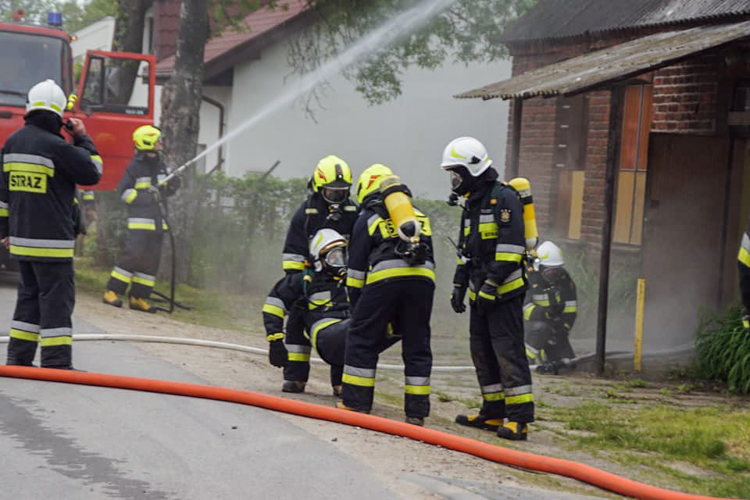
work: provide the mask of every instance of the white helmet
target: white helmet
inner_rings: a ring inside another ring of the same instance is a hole
[[[460,137],[450,142],[445,149],[441,166],[445,171],[457,166],[465,166],[473,177],[478,177],[488,169],[493,163],[489,157],[486,149],[482,143],[476,139],[471,137]]]
[[[561,249],[551,241],[545,241],[536,249],[540,263],[540,264],[549,267],[556,267],[563,266],[564,262]]]
[[[62,118],[67,101],[64,91],[52,79],[48,79],[33,86],[28,92],[26,108],[27,113],[38,110],[45,110],[53,112]]]
[[[316,272],[320,272],[324,270],[324,265],[330,269],[334,275],[341,275],[346,269],[346,251],[347,241],[341,234],[332,229],[324,228],[316,232],[310,243],[309,251],[314,263],[314,268]],[[336,248],[341,250],[335,253]]]

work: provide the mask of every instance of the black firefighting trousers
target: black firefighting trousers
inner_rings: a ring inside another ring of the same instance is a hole
[[[283,370],[284,380],[289,381],[307,382],[310,370],[310,361],[311,345],[309,340],[305,334],[305,316],[307,312],[303,309],[295,306],[290,309],[286,325],[285,342],[288,353],[288,361]]]
[[[116,267],[112,271],[111,276],[107,284],[107,289],[115,292],[120,295],[124,295],[130,284],[130,295],[141,298],[148,299],[155,284],[160,261],[164,231],[136,229],[128,231],[125,247]]]
[[[74,272],[72,261],[58,263],[27,261],[19,261],[20,276],[16,306],[11,327],[7,355],[7,364],[16,365],[31,366],[35,355],[37,344],[41,343],[41,367],[70,368],[72,361],[72,316],[75,300]]]
[[[497,303],[490,303],[483,301],[471,304],[470,325],[470,351],[483,397],[483,404],[480,414],[492,419],[507,417],[511,422],[534,422],[534,406],[530,371],[525,351],[523,313],[522,309],[523,297],[519,296]]]
[[[351,325],[351,319],[333,319],[325,318],[312,325],[311,341],[315,349],[323,360],[331,366],[331,386],[342,385],[343,365],[344,365],[348,330]],[[402,339],[391,332],[386,334],[376,348],[380,353]]]
[[[345,405],[359,411],[370,411],[373,403],[376,369],[379,356],[390,322],[394,331],[402,340],[402,356],[405,367],[405,412],[408,417],[425,417],[429,415],[430,407],[429,397],[432,363],[430,322],[434,293],[434,284],[423,279],[401,279],[366,285],[354,311],[346,344],[342,399]]]
[[[563,328],[548,323],[543,321],[527,321],[525,324],[525,335],[529,360],[534,364],[541,363],[549,363],[574,358],[575,354],[569,339],[569,332]]]

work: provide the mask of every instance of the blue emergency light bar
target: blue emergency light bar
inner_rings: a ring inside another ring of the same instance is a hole
[[[49,12],[48,15],[48,25],[50,26],[61,27],[63,23],[62,14],[61,12]]]

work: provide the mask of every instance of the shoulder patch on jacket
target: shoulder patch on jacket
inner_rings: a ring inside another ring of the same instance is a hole
[[[506,224],[510,222],[512,213],[510,209],[501,209],[500,212],[500,222]]]

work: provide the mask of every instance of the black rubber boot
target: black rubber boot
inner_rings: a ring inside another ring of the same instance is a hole
[[[282,388],[282,392],[291,393],[303,393],[305,389],[306,383],[299,381],[284,381]]]
[[[526,423],[512,422],[508,422],[503,426],[498,428],[497,432],[497,436],[504,439],[519,441],[523,441],[527,440],[528,430],[528,426]]]

